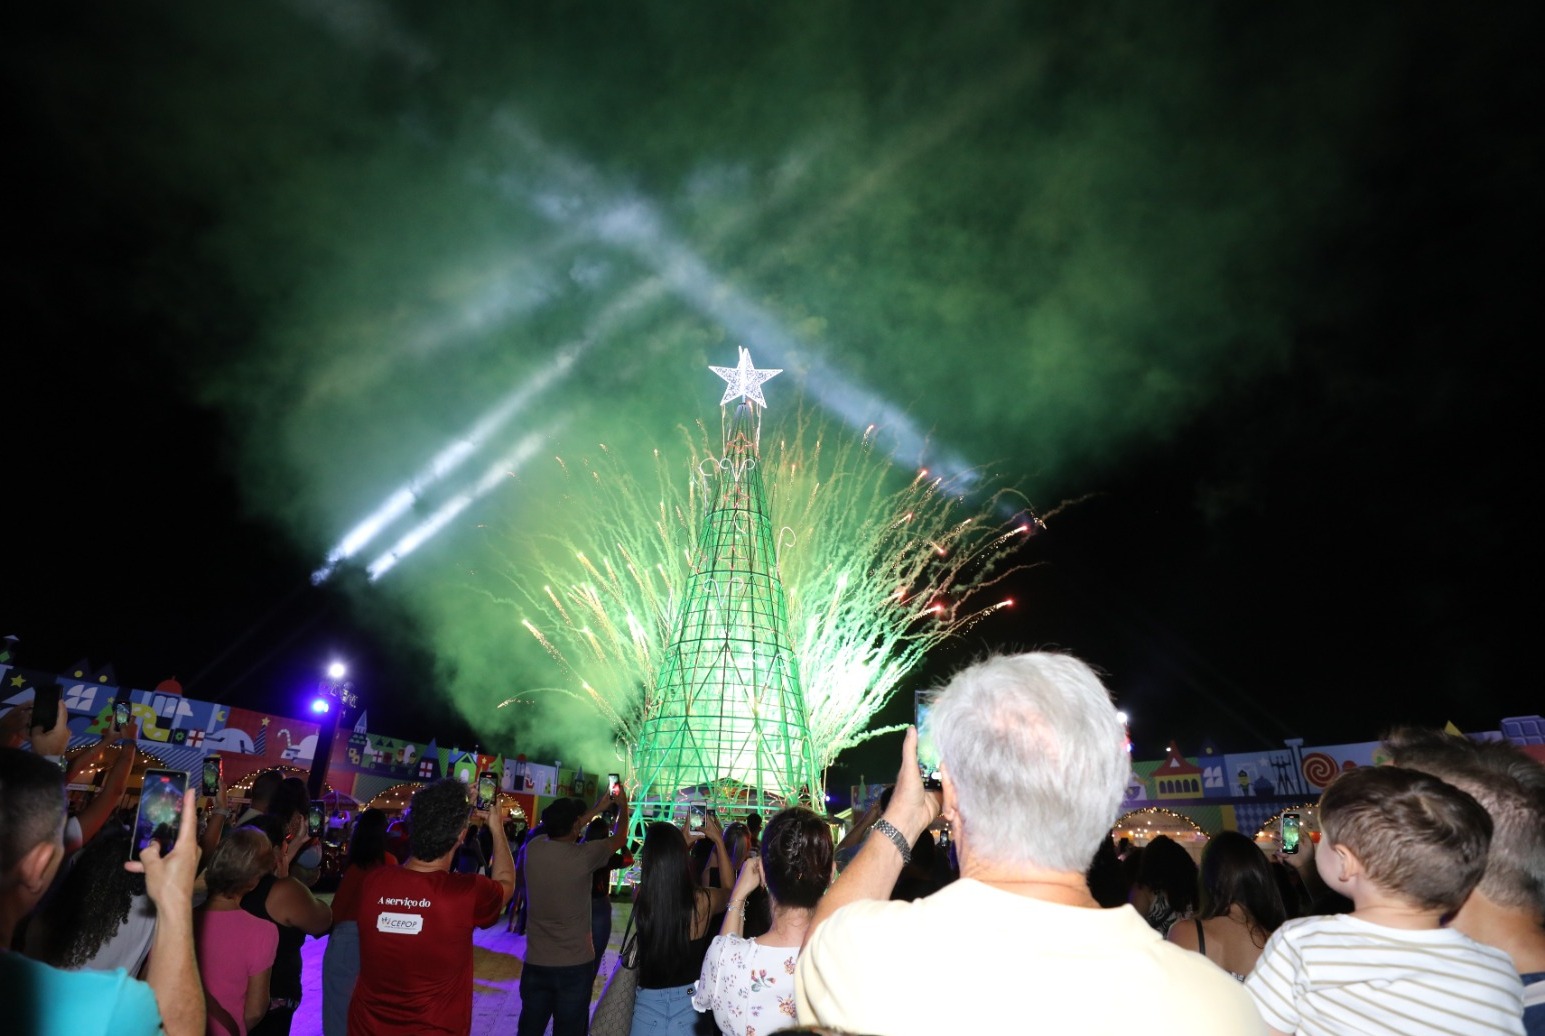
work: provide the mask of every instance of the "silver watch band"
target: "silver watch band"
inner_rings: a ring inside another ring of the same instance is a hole
[[[873,831],[883,835],[893,843],[900,855],[904,865],[910,863],[911,857],[910,846],[904,835],[892,824],[881,817],[873,826]]]

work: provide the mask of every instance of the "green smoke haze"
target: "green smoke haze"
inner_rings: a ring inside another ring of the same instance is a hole
[[[582,457],[604,443],[650,469],[652,447],[677,448],[681,425],[714,420],[721,384],[705,367],[734,364],[737,345],[784,374],[766,385],[770,425],[802,406],[856,435],[875,422],[903,468],[969,469],[1024,491],[1042,513],[1092,492],[1229,401],[1255,391],[1300,363],[1306,337],[1356,306],[1356,290],[1326,265],[1382,192],[1386,135],[1447,27],[1396,5],[1346,12],[1277,5],[1085,3],[394,3],[293,0],[289,3],[88,5],[70,15],[31,10],[6,48],[10,82],[55,163],[91,190],[68,220],[113,219],[121,250],[88,263],[117,277],[129,312],[153,315],[157,332],[134,344],[179,373],[181,391],[217,420],[249,514],[318,566],[347,532],[404,486],[417,490],[411,510],[331,576],[434,659],[436,684],[479,727],[565,750],[599,769],[612,757],[590,714],[545,706],[494,712],[493,703],[561,678],[507,609],[475,591],[533,571],[539,533],[588,516],[565,511],[558,457]],[[400,537],[503,463],[505,476],[373,583],[361,571]],[[1484,59],[1459,37],[1444,68],[1457,80]],[[446,478],[425,477],[438,456],[461,443],[469,457]],[[1233,505],[1226,485],[1197,504],[1225,515]],[[1506,14],[1492,12],[1487,41],[1507,36]],[[472,431],[503,403],[508,411],[494,429]]]

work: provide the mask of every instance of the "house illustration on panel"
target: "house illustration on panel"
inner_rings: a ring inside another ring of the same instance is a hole
[[[1161,799],[1198,798],[1204,797],[1202,768],[1186,760],[1180,751],[1176,742],[1170,741],[1165,759],[1152,771],[1151,779],[1156,797]]]

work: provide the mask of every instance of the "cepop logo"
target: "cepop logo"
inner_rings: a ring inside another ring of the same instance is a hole
[[[423,928],[423,917],[420,915],[383,912],[378,915],[377,926],[378,931],[386,933],[412,935],[420,934]]]

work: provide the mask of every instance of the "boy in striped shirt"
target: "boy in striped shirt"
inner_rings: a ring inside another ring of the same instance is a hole
[[[1521,983],[1508,955],[1442,925],[1463,903],[1484,873],[1492,828],[1490,816],[1471,796],[1430,775],[1394,767],[1363,767],[1340,776],[1323,795],[1319,808],[1323,838],[1314,862],[1326,885],[1353,900],[1352,914],[1301,918],[1285,925],[1272,936],[1246,985],[1273,1034],[1313,1036],[1523,1036]]]

